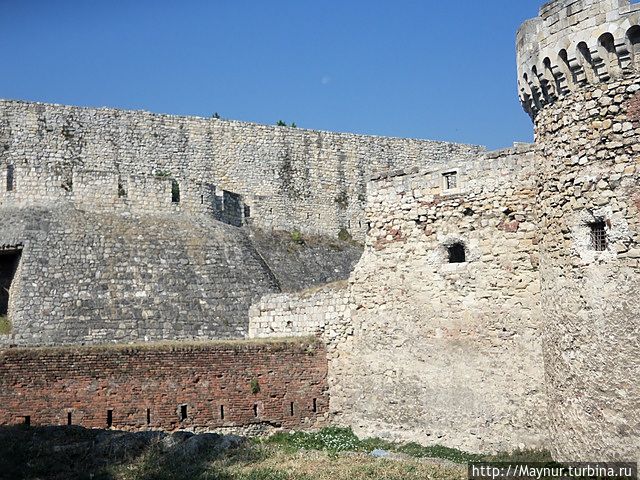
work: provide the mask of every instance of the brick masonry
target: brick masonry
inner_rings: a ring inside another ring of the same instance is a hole
[[[107,428],[108,410],[112,410],[112,427],[126,430],[159,429],[171,431],[180,429],[193,430],[231,429],[240,427],[279,426],[287,428],[299,428],[316,426],[326,421],[328,406],[326,354],[323,345],[312,339],[307,338],[294,341],[260,342],[230,342],[110,347],[14,349],[0,350],[0,425],[20,424],[29,416],[31,425],[66,425],[70,413],[72,424],[92,428]],[[187,419],[181,420],[182,405],[186,406]],[[255,393],[251,381],[256,381],[260,391]]]

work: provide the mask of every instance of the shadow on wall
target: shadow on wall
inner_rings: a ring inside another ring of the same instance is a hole
[[[77,479],[114,480],[121,477],[115,473],[124,468],[132,478],[154,480],[163,479],[190,480],[206,473],[208,478],[230,478],[225,472],[210,464],[214,461],[224,458],[226,467],[240,460],[241,446],[247,442],[245,438],[233,435],[205,434],[196,435],[186,432],[168,433],[152,431],[132,433],[111,430],[85,429],[77,426],[63,427],[39,427],[18,426],[14,427],[0,427],[0,480],[37,479],[58,479],[73,480]]]

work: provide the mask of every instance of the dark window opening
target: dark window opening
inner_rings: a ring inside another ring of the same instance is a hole
[[[31,425],[31,418],[28,414],[27,416],[24,416],[24,425],[28,427]]]
[[[253,411],[254,417],[258,417],[258,405],[256,402],[253,406]]]
[[[147,425],[150,425],[151,421],[151,411],[148,407],[146,410],[146,421]]]
[[[220,405],[220,416],[221,420],[224,420],[225,416],[224,407],[223,405]]]
[[[466,260],[465,246],[461,243],[455,243],[448,247],[448,251],[449,263],[464,263]]]
[[[180,420],[183,421],[187,419],[188,418],[187,411],[187,405],[181,405],[180,408]]]
[[[178,183],[176,180],[172,180],[172,185],[171,189],[172,197],[172,203],[179,203],[180,201],[180,188]]]
[[[290,415],[293,416],[294,414],[294,402],[290,402]]]
[[[67,425],[70,426],[72,425],[72,412],[67,412]]]
[[[457,188],[457,173],[455,172],[450,172],[443,174],[444,182],[445,189],[453,189]]]
[[[6,190],[9,191],[13,191],[14,189],[15,170],[15,166],[13,164],[9,164],[7,167],[6,180]]]
[[[204,194],[201,194],[200,196],[201,204],[204,204]]]
[[[112,427],[113,421],[113,411],[112,409],[108,409],[107,412],[107,427]]]
[[[317,413],[317,400],[315,397],[312,401],[312,411],[313,413]]]
[[[118,184],[118,197],[120,198],[127,197],[127,193],[122,182],[119,181]]]
[[[245,205],[244,208],[244,217],[246,218],[250,218],[251,214],[251,209],[249,205]]]
[[[19,264],[21,254],[21,250],[14,249],[12,250],[0,251],[0,316],[6,316],[8,313],[10,291],[13,280]]]
[[[605,221],[599,221],[590,224],[591,234],[591,242],[592,248],[596,251],[605,251],[607,248],[607,239]]]

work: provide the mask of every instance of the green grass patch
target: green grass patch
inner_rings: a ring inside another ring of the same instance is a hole
[[[424,446],[414,442],[408,443],[393,442],[377,438],[371,438],[359,439],[350,428],[328,427],[316,432],[282,432],[267,438],[263,442],[272,445],[276,445],[290,453],[302,450],[318,450],[336,454],[340,452],[358,452],[369,453],[377,449],[391,452],[404,454],[414,458],[432,458],[443,459],[461,464],[480,461],[529,462],[552,462],[550,452],[542,450],[517,450],[513,452],[505,452],[494,455],[485,455],[472,453],[440,445]]]
[[[7,335],[11,333],[12,329],[12,325],[10,321],[7,316],[1,315],[0,316],[0,335]]]
[[[416,443],[399,443],[387,441],[379,438],[371,438],[359,439],[350,428],[328,427],[316,432],[302,432],[278,433],[264,440],[268,444],[277,445],[290,452],[302,450],[320,450],[335,454],[348,451],[369,453],[374,450],[378,449],[396,453],[402,453],[417,458],[437,458],[449,460],[458,463],[484,460],[486,456],[466,452],[459,450],[438,445],[432,446],[423,446]]]

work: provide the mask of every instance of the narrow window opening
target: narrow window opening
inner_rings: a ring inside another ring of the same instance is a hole
[[[221,420],[224,420],[225,416],[224,407],[224,405],[220,405],[220,416]]]
[[[181,405],[180,408],[180,420],[183,421],[187,419],[188,418],[187,409],[187,405]]]
[[[313,413],[317,413],[317,399],[315,398],[313,398],[312,403],[312,411]]]
[[[31,418],[28,414],[27,416],[24,416],[24,425],[28,427],[31,425]]]
[[[204,194],[201,194],[200,196],[201,204],[204,204]]]
[[[605,222],[603,221],[598,221],[590,224],[591,234],[591,242],[592,248],[596,251],[605,251],[607,248],[607,238]]]
[[[448,253],[449,263],[464,263],[466,260],[465,246],[461,243],[454,243],[448,247]]]
[[[151,421],[151,412],[150,408],[147,408],[146,411],[146,421],[147,425],[150,425]]]
[[[7,316],[9,308],[11,286],[20,261],[21,254],[21,250],[17,249],[0,251],[0,316]]]
[[[72,425],[72,412],[67,412],[67,425],[70,426]]]
[[[444,188],[447,190],[453,189],[457,188],[457,173],[455,172],[448,172],[443,174],[444,184]]]
[[[249,205],[245,205],[244,208],[244,217],[246,218],[250,218],[251,214],[251,209]]]
[[[258,404],[256,403],[254,403],[253,407],[253,411],[254,417],[258,417]]]
[[[107,412],[107,426],[108,428],[112,427],[113,423],[113,411],[112,409],[108,409]]]
[[[290,402],[290,415],[293,416],[294,414],[294,402]]]
[[[127,193],[122,182],[120,180],[118,183],[118,197],[121,198],[127,197]]]
[[[15,166],[13,164],[9,164],[7,167],[6,180],[6,190],[9,191],[13,191],[14,189],[15,170]]]
[[[171,190],[172,196],[172,203],[179,203],[180,201],[180,188],[179,184],[176,180],[172,180],[172,186]]]

